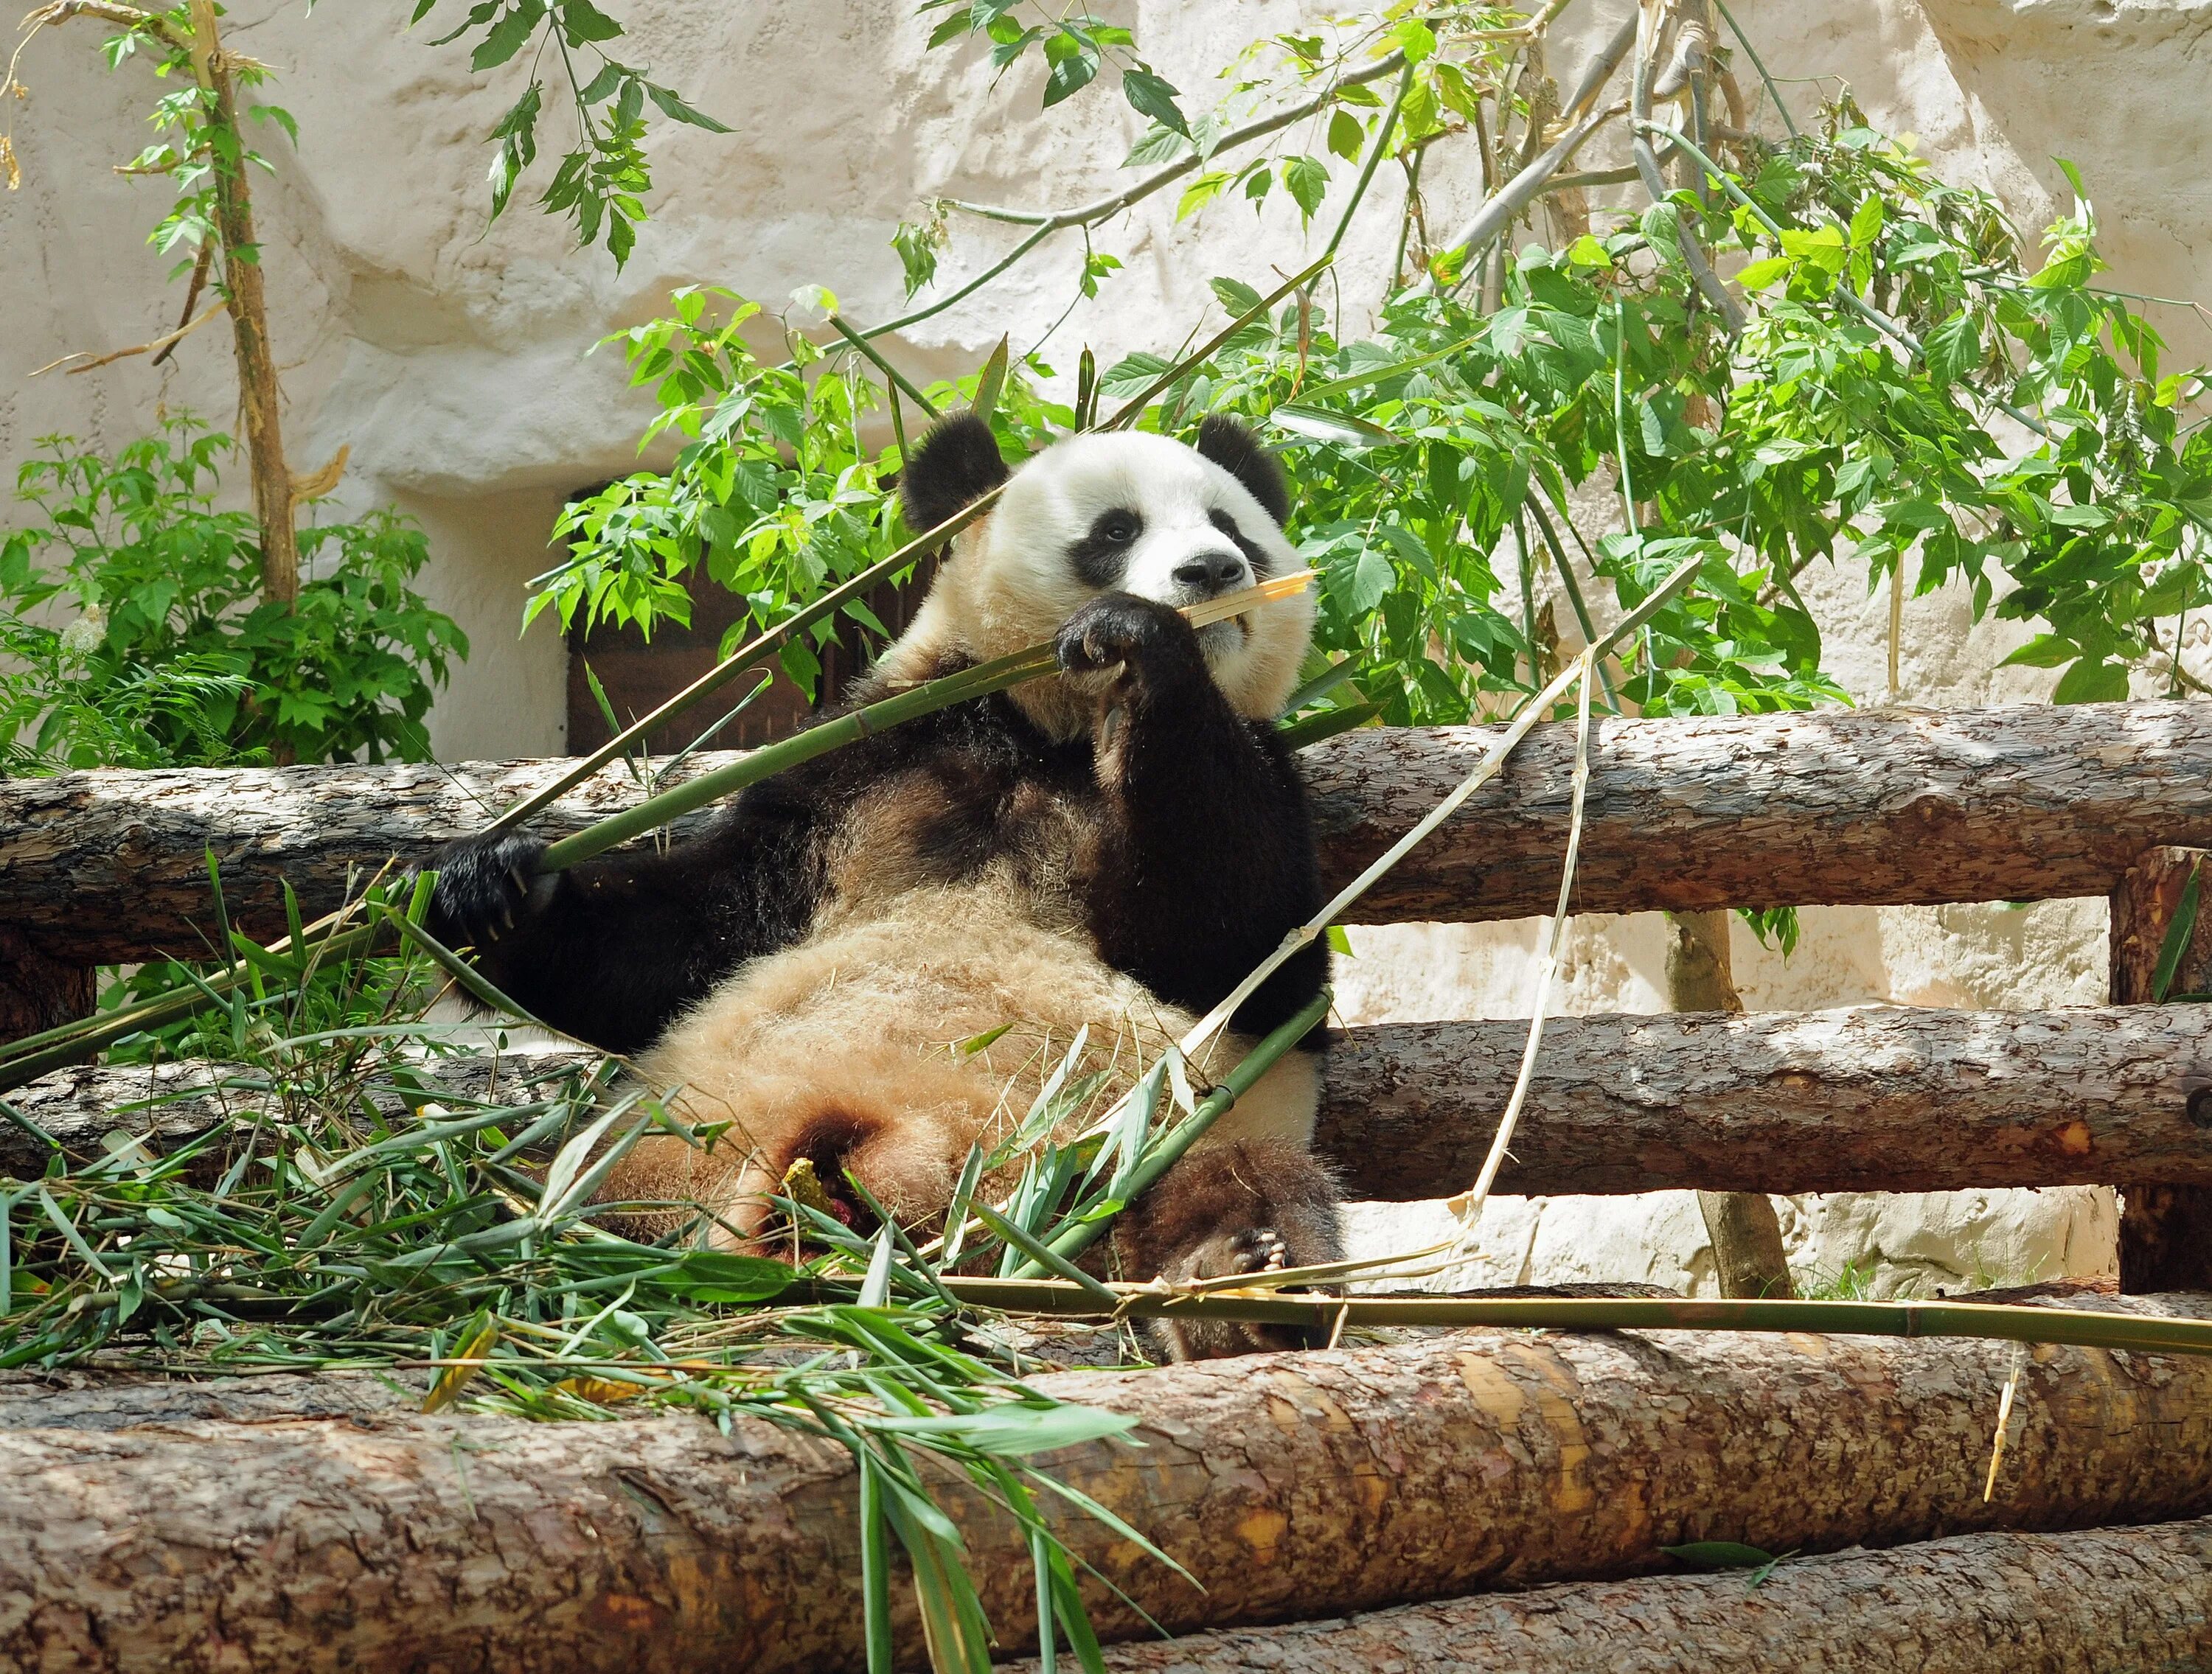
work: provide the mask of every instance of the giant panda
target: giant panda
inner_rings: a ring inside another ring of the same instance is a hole
[[[1312,601],[1300,594],[1194,631],[1176,610],[1294,567],[1281,470],[1234,420],[1206,420],[1194,447],[1158,434],[1085,434],[1053,443],[1010,476],[988,424],[971,414],[939,422],[913,452],[900,484],[907,524],[930,529],[1003,482],[1000,502],[955,541],[908,631],[883,654],[854,703],[1049,640],[1059,672],[891,729],[744,790],[688,841],[614,852],[550,877],[535,875],[543,843],[525,834],[461,842],[438,858],[433,931],[471,945],[490,980],[551,1025],[632,1060],[692,1121],[729,1125],[711,1149],[660,1136],[637,1144],[609,1187],[621,1199],[700,1202],[734,1243],[755,1238],[786,1171],[805,1157],[836,1199],[848,1168],[905,1225],[941,1222],[971,1144],[1003,1139],[1078,1037],[1110,1099],[1214,1005],[1322,901],[1304,789],[1273,724],[1297,680],[1311,638]],[[1317,1058],[1289,1052],[1116,1224],[1110,1260],[1124,1278],[1184,1280],[1339,1259],[1337,1192],[1308,1145],[1316,1104]],[[1294,1016],[1326,980],[1327,949],[1316,944],[1285,963],[1242,1005],[1200,1077],[1233,1065],[1253,1039]],[[1176,1359],[1302,1343],[1296,1329],[1172,1324],[1158,1329],[1154,1346]]]

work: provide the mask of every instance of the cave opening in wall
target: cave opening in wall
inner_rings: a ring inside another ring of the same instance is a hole
[[[649,638],[635,627],[603,622],[586,629],[580,615],[568,631],[567,749],[571,755],[589,755],[611,737],[606,710],[622,727],[629,726],[717,665],[725,634],[746,615],[745,601],[708,575],[702,565],[687,574],[693,608],[689,628],[667,620],[657,622]],[[789,736],[813,715],[836,708],[848,688],[869,668],[884,646],[880,638],[848,617],[840,616],[836,638],[816,650],[823,665],[812,702],[784,670],[772,661],[773,683],[699,744],[704,749],[753,749]],[[670,756],[690,745],[758,684],[758,674],[748,671],[691,711],[648,733],[646,746],[654,757]],[[864,597],[868,608],[894,636],[903,632],[936,573],[934,558],[922,561],[905,585],[880,585]],[[571,503],[595,495],[605,484],[597,482],[575,492]],[[595,675],[607,706],[591,688]]]

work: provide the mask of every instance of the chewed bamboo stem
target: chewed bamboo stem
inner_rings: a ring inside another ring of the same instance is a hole
[[[1053,646],[1042,644],[918,685],[846,713],[664,792],[552,845],[539,861],[543,872],[560,871],[707,805],[754,783],[891,727],[971,699],[985,696],[1054,671],[1056,663]],[[1306,569],[1183,609],[1193,627],[1205,626],[1305,591],[1316,573]]]

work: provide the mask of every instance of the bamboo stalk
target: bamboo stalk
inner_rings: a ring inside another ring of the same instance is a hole
[[[1143,1317],[1331,1327],[1341,1313],[1353,1326],[1493,1327],[1575,1331],[1628,1329],[1966,1338],[2212,1356],[2212,1319],[1953,1300],[1827,1301],[1655,1297],[1364,1295],[1352,1297],[1266,1291],[1255,1277],[1238,1289],[1183,1290],[1164,1284],[1106,1283],[1119,1300],[1110,1311],[1085,1288],[1066,1281],[1026,1277],[1000,1278],[943,1277],[944,1287],[963,1303],[1010,1313],[1061,1318]],[[811,1280],[778,1300],[850,1301],[854,1283]]]
[[[1045,643],[944,676],[839,716],[660,793],[552,845],[539,861],[542,871],[560,871],[763,779],[897,725],[1052,672],[1056,666],[1054,647]],[[1304,590],[1315,573],[1303,570],[1184,610],[1194,626],[1203,626]]]
[[[493,836],[518,826],[591,777],[660,725],[684,713],[790,642],[799,632],[926,556],[989,511],[1003,490],[1002,485],[988,491],[939,525],[910,540],[883,559],[762,634],[545,786],[513,804],[485,828],[483,835]]]

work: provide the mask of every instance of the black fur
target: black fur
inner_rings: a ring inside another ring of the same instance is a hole
[[[1278,460],[1262,449],[1252,432],[1234,418],[1218,414],[1207,416],[1200,425],[1196,452],[1236,477],[1279,526],[1287,524],[1291,503],[1287,480]]]
[[[1077,612],[1059,639],[1060,662],[1071,670],[1126,664],[1123,716],[1103,780],[1090,739],[1054,743],[1003,694],[958,705],[811,761],[743,792],[699,834],[665,851],[621,851],[520,888],[540,850],[526,837],[464,841],[441,855],[432,933],[473,944],[488,980],[553,1026],[611,1051],[640,1050],[744,961],[793,945],[805,936],[826,892],[828,846],[857,795],[905,776],[936,793],[916,851],[939,882],[959,882],[999,855],[1020,857],[1042,806],[1068,807],[1101,838],[1097,868],[1076,882],[1103,958],[1163,998],[1200,1012],[1210,1009],[1322,901],[1303,785],[1272,726],[1238,717],[1208,676],[1194,632],[1174,610],[1126,594],[1106,594]],[[1318,944],[1287,963],[1238,1010],[1237,1027],[1261,1033],[1291,1016],[1326,980],[1327,949]]]
[[[933,426],[905,464],[900,486],[902,514],[909,530],[919,535],[938,526],[1010,476],[988,422],[972,412],[951,416]]]
[[[1113,508],[1096,517],[1086,534],[1068,550],[1068,560],[1076,574],[1091,586],[1103,589],[1113,587],[1125,575],[1128,553],[1143,532],[1143,520],[1136,512],[1124,508]]]
[[[1243,555],[1255,580],[1265,580],[1273,573],[1273,561],[1267,549],[1248,537],[1227,512],[1216,509],[1209,513],[1209,519],[1215,528],[1228,537]]]

